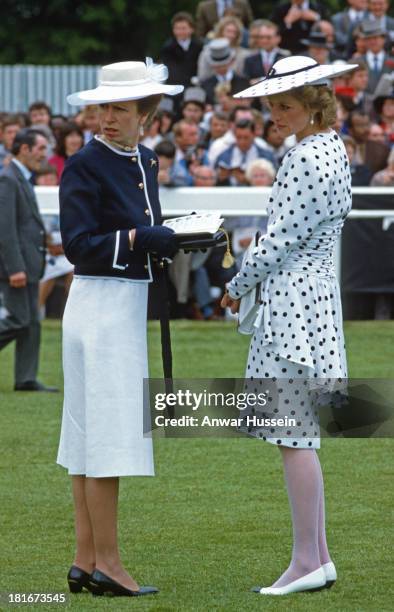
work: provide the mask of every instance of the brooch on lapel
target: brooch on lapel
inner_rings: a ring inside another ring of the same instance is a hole
[[[151,158],[150,161],[151,167],[156,166],[157,164],[157,160],[153,158]]]

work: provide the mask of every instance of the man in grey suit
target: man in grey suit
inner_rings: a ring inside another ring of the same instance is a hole
[[[368,0],[369,19],[379,24],[382,30],[386,31],[389,38],[389,42],[393,43],[394,39],[394,18],[387,15],[387,13],[390,7],[390,2],[387,0]]]
[[[366,51],[365,55],[358,58],[368,65],[368,81],[367,92],[373,95],[381,78],[385,74],[394,72],[394,58],[386,53],[384,49],[386,32],[375,22],[366,20],[361,25],[361,35],[365,40]]]
[[[2,317],[0,319],[0,350],[14,340],[16,341],[15,362],[15,391],[57,391],[57,389],[45,386],[37,380],[40,339],[40,325],[38,311],[38,289],[45,263],[45,229],[30,180],[32,173],[40,168],[42,161],[46,158],[47,140],[43,134],[38,131],[30,129],[22,129],[16,134],[11,151],[13,159],[0,175],[0,293],[3,299]]]
[[[348,0],[348,8],[331,16],[331,23],[333,24],[335,31],[335,44],[338,51],[346,54],[346,52],[351,43],[351,38],[354,28],[368,17],[367,6],[367,0]]]

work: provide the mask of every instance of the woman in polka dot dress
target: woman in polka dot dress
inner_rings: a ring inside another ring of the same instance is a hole
[[[340,294],[333,263],[334,249],[346,217],[351,208],[351,180],[347,155],[342,141],[331,128],[336,118],[335,98],[327,78],[353,68],[318,65],[312,58],[294,56],[277,62],[266,79],[236,96],[242,97],[265,96],[274,122],[283,137],[295,134],[298,143],[285,156],[279,169],[269,202],[267,233],[249,253],[238,274],[232,280],[221,303],[237,313],[240,298],[261,283],[261,302],[249,351],[246,373],[247,385],[254,390],[275,388],[263,413],[257,416],[286,417],[296,423],[282,427],[253,426],[248,429],[249,433],[278,446],[282,455],[292,516],[294,541],[291,563],[287,569],[271,587],[253,589],[258,593],[277,595],[332,586],[337,572],[328,552],[325,530],[323,478],[316,450],[320,447],[317,404],[320,390],[334,385],[334,381],[347,377]]]

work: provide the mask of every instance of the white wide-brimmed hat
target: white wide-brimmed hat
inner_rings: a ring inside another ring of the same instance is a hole
[[[334,65],[318,64],[313,58],[305,56],[291,56],[279,60],[272,66],[267,76],[263,79],[252,86],[234,95],[235,98],[263,97],[286,92],[296,88],[311,84],[329,84],[328,78],[334,78],[358,67],[358,64],[346,64]]]
[[[102,67],[99,73],[99,85],[95,89],[80,91],[67,96],[67,100],[70,105],[79,105],[96,104],[120,101],[135,100],[158,94],[175,95],[181,93],[185,87],[181,85],[167,85],[163,83],[168,77],[168,68],[162,64],[154,64],[152,58],[146,58],[146,63],[137,61],[127,61],[110,64]]]

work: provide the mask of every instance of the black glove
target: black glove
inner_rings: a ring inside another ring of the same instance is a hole
[[[178,250],[177,240],[175,232],[171,229],[167,227],[159,225],[155,225],[153,226],[141,226],[136,228],[133,250],[142,250],[148,252],[152,252],[162,257],[172,258]]]

